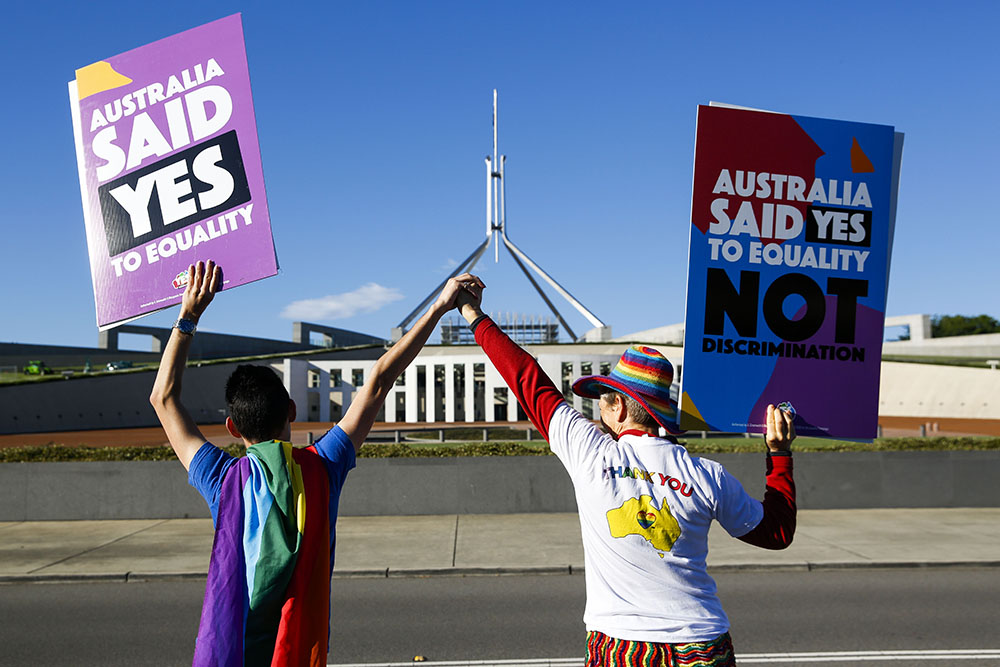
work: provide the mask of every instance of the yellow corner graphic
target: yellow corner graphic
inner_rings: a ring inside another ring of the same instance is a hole
[[[129,84],[132,79],[119,73],[108,62],[100,61],[76,70],[76,76],[79,100],[82,100],[89,96]]]
[[[606,513],[611,537],[622,538],[628,535],[637,535],[648,541],[654,548],[669,552],[681,533],[680,525],[671,513],[668,505],[664,499],[661,508],[657,508],[652,497],[648,495],[643,495],[638,498],[631,498],[618,508],[610,510]]]
[[[688,393],[684,392],[682,397],[681,406],[681,411],[679,425],[681,429],[688,430],[712,430],[705,421]]]

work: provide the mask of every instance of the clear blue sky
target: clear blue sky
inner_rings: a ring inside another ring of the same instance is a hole
[[[4,136],[0,175],[4,273],[0,340],[94,346],[97,334],[66,85],[76,68],[235,12],[242,12],[274,236],[282,271],[279,276],[220,295],[201,323],[206,330],[289,339],[292,323],[281,314],[294,301],[348,295],[327,301],[335,306],[369,285],[360,301],[374,306],[393,294],[376,310],[322,322],[384,336],[482,239],[484,232],[484,157],[490,150],[491,90],[500,89],[501,149],[507,156],[508,236],[620,334],[682,321],[696,105],[714,100],[799,114],[893,125],[906,135],[887,313],[1000,314],[1000,220],[993,206],[1000,141],[1000,59],[995,41],[1000,5],[992,2],[674,3],[488,2],[173,3],[156,5],[110,1],[98,4],[34,2],[5,7],[0,39],[5,84],[0,113]],[[548,312],[506,254],[494,265],[492,253],[478,268],[487,284],[486,309],[539,314]],[[177,308],[145,318],[141,324],[169,326]],[[590,327],[569,310],[578,333]]]

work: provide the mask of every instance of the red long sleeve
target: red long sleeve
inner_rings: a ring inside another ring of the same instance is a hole
[[[554,412],[564,398],[534,358],[514,342],[488,317],[478,323],[475,328],[475,338],[514,394],[518,402],[532,423],[542,436],[548,441],[548,426]]]
[[[786,548],[792,543],[796,524],[796,505],[792,458],[788,456],[767,456],[766,489],[763,504],[764,514],[759,524],[752,531],[738,538],[746,543],[763,548],[778,550]]]

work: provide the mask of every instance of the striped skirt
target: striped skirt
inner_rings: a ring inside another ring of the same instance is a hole
[[[680,644],[664,644],[616,639],[599,632],[588,632],[587,667],[735,667],[736,663],[730,636],[728,632],[711,641]]]

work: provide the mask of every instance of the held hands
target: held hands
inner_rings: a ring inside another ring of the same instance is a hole
[[[220,290],[222,285],[222,269],[211,260],[206,263],[200,261],[195,265],[190,266],[188,272],[188,282],[182,299],[181,318],[197,321],[213,299],[216,292]]]
[[[767,430],[765,436],[766,445],[770,451],[789,451],[792,441],[796,438],[793,419],[795,414],[775,407],[771,403],[767,407]]]
[[[471,304],[478,308],[485,285],[479,277],[469,273],[464,273],[448,280],[438,299],[438,305],[446,309],[457,307],[463,312],[466,306]]]
[[[463,290],[459,292],[457,299],[457,305],[459,312],[467,322],[470,324],[483,314],[481,307],[482,297],[485,286],[478,277],[473,276],[474,280],[466,284]]]

